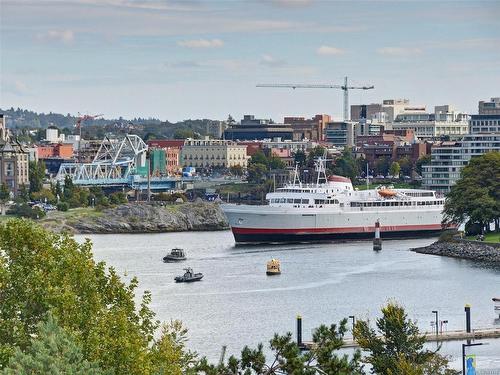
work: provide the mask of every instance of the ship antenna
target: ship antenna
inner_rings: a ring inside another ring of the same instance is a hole
[[[369,188],[369,168],[368,170],[369,166],[368,162],[367,160],[366,171],[366,179],[367,191]]]

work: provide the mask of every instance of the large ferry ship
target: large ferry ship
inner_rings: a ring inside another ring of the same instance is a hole
[[[294,181],[266,195],[267,205],[249,205],[223,204],[222,208],[227,218],[237,244],[295,242],[315,242],[339,239],[373,238],[376,222],[380,222],[381,236],[385,238],[406,236],[411,237],[436,234],[442,230],[442,214],[444,203],[444,197],[438,196],[433,190],[411,189],[394,189],[387,186],[369,190],[355,190],[349,178],[334,175],[327,178],[325,172],[325,159],[320,158],[316,163],[317,181],[313,184],[304,184],[300,182],[296,168]]]

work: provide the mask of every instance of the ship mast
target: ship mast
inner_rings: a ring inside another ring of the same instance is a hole
[[[326,162],[328,159],[326,158],[327,154],[325,149],[324,155],[317,158],[315,162],[315,170],[317,174],[317,180],[316,185],[318,186],[319,185],[321,180],[325,183],[327,182],[326,173]]]

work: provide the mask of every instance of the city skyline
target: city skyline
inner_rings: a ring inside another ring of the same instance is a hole
[[[497,95],[500,84],[500,3],[495,1],[425,2],[335,2],[300,0],[250,1],[252,2],[128,0],[20,1],[1,0],[1,107],[20,107],[40,112],[81,113],[104,113],[106,118],[158,117],[162,120],[177,121],[190,118],[225,119],[229,113],[237,120],[247,113],[281,122],[284,116],[299,115],[309,117],[317,113],[331,113],[336,120],[342,118],[342,90],[300,90],[255,88],[256,83],[313,83],[342,84],[344,75],[355,85],[374,84],[374,91],[350,91],[350,104],[376,103],[389,98],[408,98],[412,104],[425,105],[432,112],[434,105],[451,104],[461,111],[477,114],[477,102]]]

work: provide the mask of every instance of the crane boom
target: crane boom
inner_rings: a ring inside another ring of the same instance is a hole
[[[367,90],[374,89],[374,85],[366,86],[348,86],[348,78],[345,76],[344,85],[324,84],[291,84],[257,84],[256,87],[265,88],[290,88],[294,89],[301,88],[311,88],[315,89],[317,88],[336,89],[340,89],[344,91],[344,119],[345,121],[349,120],[349,116],[348,109],[349,109],[348,92],[349,90],[354,89]]]

